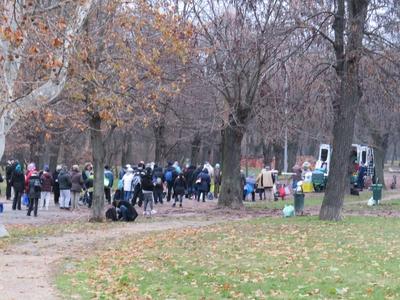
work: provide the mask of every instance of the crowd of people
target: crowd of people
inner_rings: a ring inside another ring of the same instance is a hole
[[[178,205],[182,207],[184,198],[205,202],[207,198],[218,198],[221,181],[221,172],[219,164],[214,167],[207,163],[197,166],[187,165],[182,169],[178,162],[169,162],[167,166],[163,168],[153,163],[147,164],[141,162],[136,165],[125,165],[115,177],[109,166],[104,167],[104,195],[107,203],[113,206],[119,214],[120,218],[129,220],[129,213],[135,205],[143,206],[145,216],[156,213],[154,205],[172,201],[173,208]],[[42,170],[38,170],[34,163],[27,164],[27,171],[24,171],[24,164],[13,160],[7,162],[6,171],[6,200],[11,200],[13,190],[13,197],[12,210],[21,210],[22,203],[28,206],[28,217],[33,212],[34,217],[38,215],[38,210],[48,210],[51,199],[53,193],[54,204],[63,210],[76,210],[82,205],[86,205],[90,208],[92,204],[94,185],[94,178],[93,167],[91,163],[86,163],[81,171],[78,165],[74,165],[69,169],[64,165],[58,165],[54,171],[50,173],[49,166],[45,165]],[[211,193],[212,181],[214,186],[214,193]],[[114,185],[115,178],[117,177],[118,184]]]
[[[150,216],[156,212],[154,205],[161,205],[167,202],[172,202],[173,207],[182,207],[185,199],[193,199],[199,202],[218,198],[222,181],[222,172],[219,164],[213,166],[207,162],[196,166],[188,164],[182,168],[178,162],[169,162],[164,168],[154,163],[146,164],[142,161],[135,165],[128,164],[121,168],[118,174],[114,174],[109,166],[104,167],[104,199],[110,206],[108,214],[111,219],[134,220],[137,216],[135,206],[143,207],[143,215]],[[28,207],[27,215],[38,216],[38,210],[48,210],[53,193],[54,205],[63,210],[77,210],[81,205],[92,206],[94,186],[94,175],[92,163],[86,163],[81,171],[79,165],[74,165],[69,169],[64,165],[58,165],[54,171],[50,172],[48,164],[44,166],[42,170],[38,170],[34,163],[28,163],[26,173],[23,164],[17,161],[12,160],[7,162],[6,173],[6,198],[11,200],[13,190],[13,196],[12,210],[21,210],[22,203]],[[266,167],[259,174],[256,178],[252,177],[246,178],[243,171],[241,171],[241,182],[244,200],[248,194],[252,194],[252,200],[255,201],[255,192],[259,194],[260,200],[273,198],[272,188],[275,180],[273,171]]]

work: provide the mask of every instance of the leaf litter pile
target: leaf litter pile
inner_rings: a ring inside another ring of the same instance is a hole
[[[192,228],[145,234],[128,240],[122,244],[113,245],[77,262],[69,262],[57,279],[57,284],[63,294],[71,298],[88,299],[224,299],[230,298],[245,299],[364,299],[400,299],[400,287],[398,279],[400,275],[400,241],[397,236],[400,229],[400,220],[393,218],[348,217],[343,223],[323,223],[312,217],[289,219],[263,218],[247,221],[233,222],[200,228]]]

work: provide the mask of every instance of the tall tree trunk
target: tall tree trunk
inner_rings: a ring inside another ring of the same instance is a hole
[[[383,184],[384,188],[386,188],[384,177],[384,170],[385,158],[387,151],[389,139],[389,135],[388,133],[380,134],[376,132],[372,134],[371,135],[373,142],[374,153],[375,167],[375,174],[377,182],[378,183]]]
[[[271,144],[267,144],[264,140],[262,143],[263,160],[264,166],[271,166],[271,165],[273,158],[273,151],[272,146]]]
[[[397,160],[397,141],[395,141],[393,147],[393,152],[392,156],[391,165],[392,166],[394,165],[394,161]]]
[[[234,125],[231,125],[222,130],[222,136],[223,147],[222,152],[222,183],[220,196],[218,200],[218,205],[223,207],[240,208],[243,206],[242,195],[242,189],[240,179],[241,143],[244,135],[241,129]]]
[[[103,221],[104,197],[104,147],[103,138],[101,130],[101,125],[102,121],[99,115],[95,113],[90,120],[91,145],[92,147],[93,169],[94,171],[94,189],[92,203],[92,212],[91,221],[98,222]]]
[[[191,164],[196,165],[199,163],[199,157],[201,142],[201,134],[200,136],[199,132],[196,132],[191,143]]]
[[[333,139],[333,148],[330,172],[325,195],[320,211],[319,216],[320,220],[332,220],[337,221],[342,219],[342,210],[345,192],[348,187],[348,176],[350,157],[349,157],[354,131],[354,125],[355,121],[354,114],[357,110],[361,95],[359,77],[359,66],[361,57],[363,36],[368,6],[368,0],[349,0],[345,6],[345,0],[337,0],[337,9],[333,26],[335,34],[336,71],[338,78],[337,89],[336,94],[333,100],[334,116]],[[348,14],[348,35],[345,38],[346,20]],[[346,14],[346,7],[348,11]]]
[[[288,142],[288,172],[290,172],[292,171],[292,167],[296,164],[299,145],[298,141]]]
[[[280,172],[282,172],[284,167],[284,159],[283,161],[284,155],[284,149],[281,145],[274,143],[273,146],[273,151],[275,159],[275,169],[279,171]]]
[[[155,162],[160,165],[166,164],[165,163],[165,154],[167,145],[166,144],[165,133],[166,129],[164,125],[165,124],[158,124],[154,126],[153,130],[155,138]]]

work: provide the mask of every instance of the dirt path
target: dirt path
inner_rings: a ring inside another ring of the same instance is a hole
[[[51,278],[55,264],[62,259],[74,258],[87,249],[95,249],[97,245],[104,244],[111,241],[117,241],[119,237],[126,234],[131,235],[145,232],[184,228],[205,226],[225,221],[223,219],[214,219],[205,221],[178,221],[143,223],[133,223],[123,227],[119,227],[101,231],[94,231],[78,234],[67,234],[59,237],[39,238],[27,243],[17,244],[4,251],[1,258],[0,267],[0,298],[7,300],[30,299],[28,300],[60,299],[59,295],[53,285]]]

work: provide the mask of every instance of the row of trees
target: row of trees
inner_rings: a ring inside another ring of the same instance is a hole
[[[242,151],[263,153],[266,162],[274,155],[279,162],[286,142],[290,158],[286,168],[291,167],[300,148],[308,146],[308,153],[321,141],[333,141],[331,174],[335,181],[330,180],[320,214],[320,219],[339,220],[345,191],[349,149],[354,137],[362,136],[362,142],[371,142],[376,150],[378,166],[382,166],[389,141],[398,131],[398,37],[399,15],[396,1],[344,0],[302,3],[284,0],[262,1],[209,0],[175,1],[134,0],[123,3],[111,0],[94,0],[77,2],[55,1],[16,3],[5,1],[1,26],[2,102],[0,139],[4,148],[5,135],[11,131],[9,151],[15,151],[25,143],[32,153],[42,153],[37,159],[55,163],[60,153],[75,153],[81,159],[91,159],[96,169],[93,220],[102,219],[102,191],[103,165],[107,163],[122,164],[132,159],[139,160],[131,153],[143,153],[144,157],[163,164],[170,157],[181,159],[184,152],[194,162],[212,158],[222,162],[223,183],[218,205],[238,208],[242,206],[239,174]],[[149,156],[151,146],[155,156]]]

